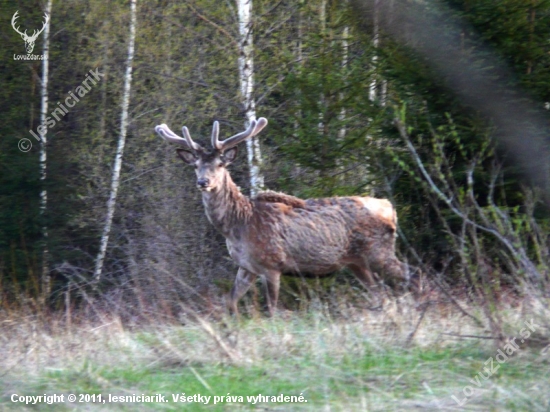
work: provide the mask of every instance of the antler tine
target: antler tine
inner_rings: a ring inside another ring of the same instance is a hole
[[[178,144],[187,148],[191,150],[197,150],[196,148],[197,144],[191,141],[195,146],[191,145],[189,144],[188,140],[181,137],[177,135],[165,124],[155,126],[155,132],[161,137],[165,140],[169,142]]]
[[[230,148],[235,146],[244,140],[251,136],[252,133],[257,122],[252,121],[249,126],[246,130],[228,138],[221,142],[219,142],[220,146],[220,150],[224,151]]]
[[[226,150],[237,145],[244,140],[253,136],[259,133],[267,124],[267,119],[261,117],[258,121],[254,120],[250,122],[248,129],[242,132],[224,140],[223,142],[219,142],[221,149],[219,150]]]
[[[260,132],[267,126],[268,122],[266,118],[262,117],[257,120],[257,123],[252,134],[254,136]]]
[[[211,140],[211,143],[213,148],[218,150],[222,150],[223,149],[223,145],[219,142],[219,122],[215,121],[213,125]]]
[[[192,140],[188,128],[185,126],[182,127],[182,132],[189,146],[195,151],[201,151],[203,150],[201,146]]]

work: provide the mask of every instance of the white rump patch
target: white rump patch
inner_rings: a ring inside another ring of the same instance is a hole
[[[395,211],[391,203],[386,199],[380,199],[369,197],[361,197],[359,198],[366,208],[372,213],[378,216],[382,219],[385,220],[393,226],[395,227],[397,220],[396,216]]]

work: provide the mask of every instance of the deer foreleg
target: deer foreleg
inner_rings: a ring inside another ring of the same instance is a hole
[[[239,268],[234,284],[230,293],[228,305],[229,310],[234,314],[238,315],[237,304],[239,300],[248,290],[257,277],[257,275],[242,268]]]
[[[361,267],[357,265],[348,265],[349,269],[353,272],[357,279],[368,289],[376,285],[376,282],[371,271],[365,267]]]
[[[266,295],[267,305],[268,311],[270,316],[273,316],[276,310],[279,292],[280,284],[280,272],[270,272],[265,274],[265,279],[267,292]]]

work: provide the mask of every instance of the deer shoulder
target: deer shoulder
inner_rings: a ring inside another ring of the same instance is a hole
[[[264,191],[257,194],[254,199],[259,202],[277,203],[281,203],[294,208],[306,208],[306,202],[302,199],[283,193],[267,190],[269,191]]]

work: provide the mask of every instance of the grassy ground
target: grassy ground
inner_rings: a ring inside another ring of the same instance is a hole
[[[349,309],[332,318],[325,309],[304,313],[283,312],[273,319],[257,318],[236,321],[231,319],[211,320],[183,317],[179,324],[170,323],[124,327],[118,319],[106,316],[100,324],[78,323],[69,327],[62,322],[42,321],[36,315],[26,318],[4,315],[0,325],[0,410],[15,410],[248,410],[404,411],[413,410],[550,411],[550,389],[549,312],[547,303],[539,301],[504,307],[500,310],[505,334],[510,338],[517,337],[518,348],[506,346],[506,342],[478,338],[488,334],[449,304],[433,303],[425,311],[414,302],[406,299],[387,299],[380,311]],[[136,403],[67,402],[68,394],[101,394],[105,400],[110,395],[164,395],[165,402]],[[64,394],[64,402],[51,405],[43,402],[31,407],[11,400],[14,394],[21,396]],[[173,396],[207,396],[193,403],[174,402]],[[271,398],[282,394],[304,402],[290,402],[291,398]],[[482,318],[475,308],[468,308],[471,313]],[[270,397],[257,400],[259,394]]]

